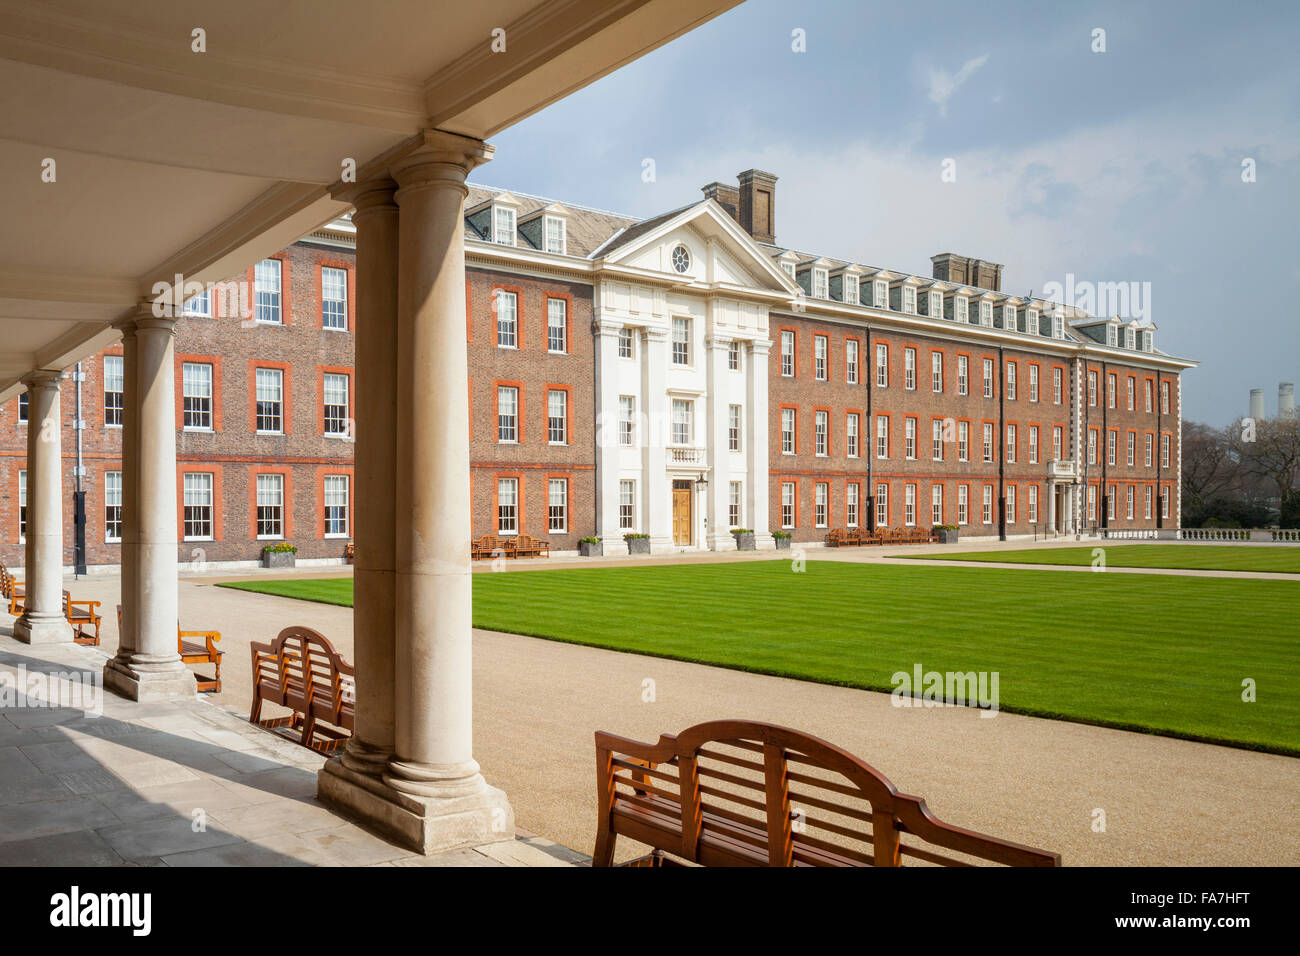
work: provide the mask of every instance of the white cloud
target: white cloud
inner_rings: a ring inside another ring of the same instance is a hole
[[[940,115],[946,117],[948,102],[960,87],[990,59],[987,53],[965,63],[954,75],[942,69],[931,69],[929,76],[929,99],[938,106]]]

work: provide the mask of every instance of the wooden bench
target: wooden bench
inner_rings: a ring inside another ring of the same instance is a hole
[[[355,542],[349,541],[345,547],[345,552],[344,556],[346,564],[352,564],[355,560]]]
[[[268,644],[252,643],[253,696],[249,722],[274,730],[289,739],[321,752],[334,753],[342,749],[353,730],[355,690],[354,669],[342,659],[325,637],[310,628],[291,626],[283,630]],[[289,716],[262,719],[261,711],[266,701],[290,709]]]
[[[521,533],[516,536],[507,540],[505,545],[507,556],[512,557],[549,557],[549,542],[538,539],[526,533]]]
[[[101,601],[73,600],[69,591],[62,591],[65,618],[74,629],[74,642],[81,645],[98,646],[100,642],[100,631],[101,617],[98,611]],[[93,626],[93,634],[88,632]]]
[[[215,646],[222,639],[219,631],[182,631],[178,625],[178,652],[184,664],[212,664],[214,668],[213,676],[209,677],[196,673],[196,690],[202,693],[221,693],[221,667],[223,652]],[[119,635],[122,627],[122,605],[117,605],[116,610]],[[202,643],[187,639],[200,639]]]
[[[471,541],[471,556],[472,560],[487,559],[505,555],[505,546],[501,540],[492,534],[486,534],[477,539]]]
[[[902,866],[905,858],[924,864],[969,865],[987,862],[1018,866],[1060,866],[1060,855],[946,824],[935,818],[921,798],[900,793],[882,774],[860,759],[816,737],[774,724],[725,719],[696,725],[677,735],[663,735],[657,744],[646,744],[599,731],[595,736],[599,809],[593,866],[611,866],[618,835],[651,846],[651,854],[626,865],[648,866],[681,865],[680,860],[712,866]]]

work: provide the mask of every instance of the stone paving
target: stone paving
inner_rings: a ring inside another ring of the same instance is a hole
[[[110,695],[98,696],[86,682],[101,671],[105,655],[91,648],[63,645],[31,647],[13,640],[9,623],[0,625],[0,807],[0,866],[373,866],[567,866],[586,859],[545,839],[524,835],[511,841],[424,857],[405,850],[347,821],[315,800],[316,774],[325,757],[259,728],[205,699],[137,704]]]

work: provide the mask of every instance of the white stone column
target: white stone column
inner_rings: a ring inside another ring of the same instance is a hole
[[[62,507],[61,416],[60,388],[63,377],[62,372],[41,370],[22,378],[29,395],[27,434],[27,519],[25,550],[25,586],[24,613],[14,624],[14,638],[29,644],[71,642],[73,633],[64,616],[62,599],[63,549]]]
[[[598,511],[597,533],[608,553],[616,553],[623,543],[619,526],[619,487],[620,465],[619,426],[618,337],[621,324],[597,319],[595,325],[597,441],[596,452]],[[646,428],[634,425],[635,439],[644,443]]]
[[[194,675],[180,660],[178,643],[177,476],[175,444],[175,317],[149,313],[135,319],[135,399],[124,420],[124,432],[135,430],[132,452],[137,479],[134,490],[124,501],[136,505],[136,541],[130,592],[123,592],[124,613],[132,619],[134,647],[126,661],[115,658],[105,670],[105,685],[133,701],[193,697],[197,691]]]
[[[119,602],[122,609],[118,647],[115,658],[105,665],[105,681],[110,668],[121,669],[127,665],[137,646],[134,602],[139,534],[138,527],[138,491],[139,479],[137,411],[138,403],[136,321],[132,318],[115,325],[123,334],[123,415],[121,476],[122,480],[122,530],[120,546],[120,579]]]
[[[666,445],[671,436],[671,404],[666,389],[666,371],[668,363],[668,332],[661,328],[646,328],[642,343],[642,398],[647,425],[643,448],[642,514],[645,525],[637,530],[650,534],[652,552],[669,552],[674,548],[671,505],[671,485],[667,479],[666,462]]]
[[[708,399],[706,403],[708,447],[706,460],[710,468],[703,503],[707,520],[707,532],[703,545],[712,550],[735,550],[735,541],[729,532],[728,503],[730,472],[730,453],[728,439],[728,421],[730,396],[725,386],[728,380],[728,354],[731,341],[730,336],[710,335],[706,341]]]
[[[395,662],[396,500],[398,321],[397,317],[399,218],[394,181],[384,176],[349,189],[345,196],[356,208],[351,220],[357,229],[355,356],[356,382],[354,494],[354,660],[357,696],[353,732],[340,761],[352,770],[378,777],[385,771],[395,748]]]
[[[769,530],[769,464],[768,377],[769,355],[772,344],[771,340],[761,339],[750,342],[747,365],[747,407],[745,413],[747,432],[746,524],[755,531],[756,548],[769,550],[775,546]]]
[[[1056,531],[1056,522],[1058,503],[1058,487],[1057,482],[1053,479],[1049,478],[1046,484],[1047,492],[1047,534],[1054,534]]]
[[[486,784],[472,753],[472,704],[469,443],[463,216],[467,172],[491,157],[492,148],[479,141],[438,131],[426,131],[421,146],[394,163],[390,173],[398,185],[398,317],[395,524],[394,754],[380,780],[330,763],[318,779],[318,794],[325,802],[340,806],[423,853],[514,838],[514,818],[504,793]]]

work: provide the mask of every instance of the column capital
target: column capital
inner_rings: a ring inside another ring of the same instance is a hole
[[[769,353],[773,345],[772,339],[754,339],[749,342],[751,352],[756,355],[765,355]]]
[[[483,141],[439,130],[425,130],[415,142],[413,149],[392,163],[389,172],[400,188],[398,199],[400,203],[400,192],[410,189],[444,186],[455,186],[466,192],[465,180],[471,170],[487,162],[492,158],[495,148]]]
[[[152,330],[165,332],[174,336],[178,317],[174,316],[159,316],[151,314],[136,319],[134,325],[137,332]]]
[[[644,338],[648,342],[667,342],[669,335],[666,329],[654,327],[645,327],[641,330]]]
[[[728,348],[734,340],[734,336],[727,334],[713,334],[706,337],[705,342],[706,348],[713,350],[719,350]]]
[[[615,336],[626,327],[631,328],[621,321],[599,318],[592,322],[592,332],[597,336],[611,337]]]
[[[332,197],[350,203],[355,211],[352,218],[354,222],[371,212],[380,211],[395,211],[397,207],[394,199],[397,183],[388,175],[380,175],[361,182],[344,184],[331,190]]]
[[[19,380],[30,391],[46,388],[58,389],[65,375],[63,371],[44,369],[33,370]]]

